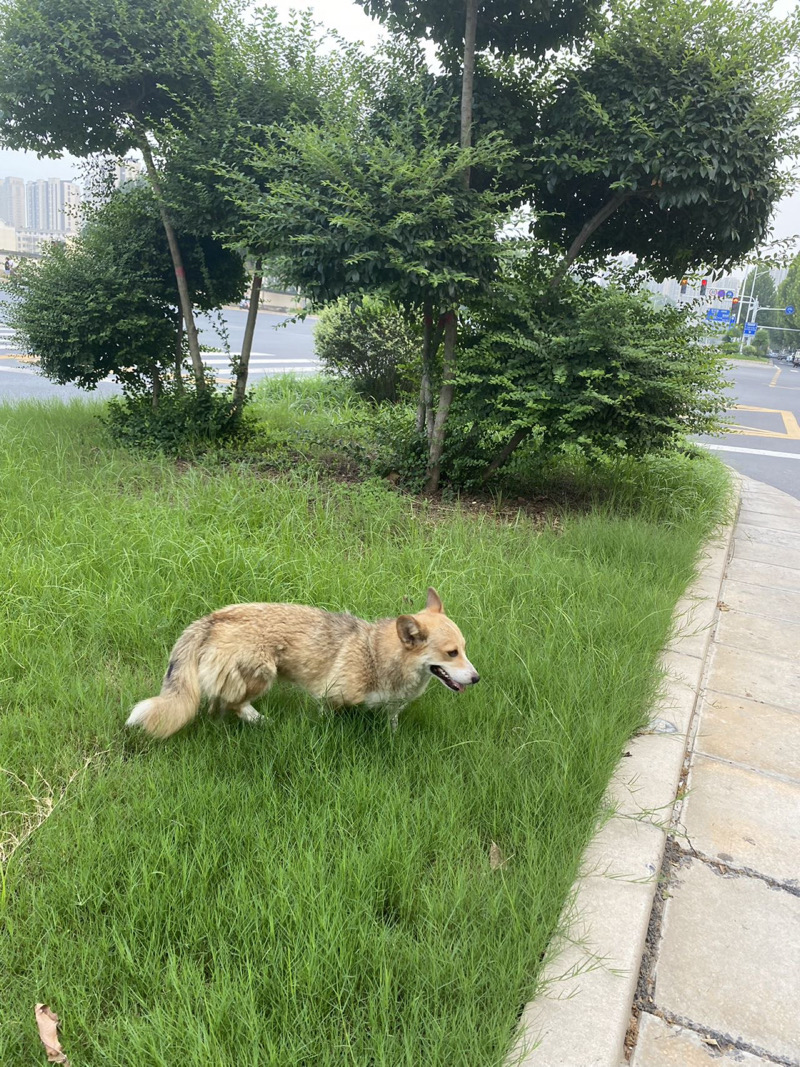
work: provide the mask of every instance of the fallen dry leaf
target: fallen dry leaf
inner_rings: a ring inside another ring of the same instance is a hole
[[[505,865],[506,861],[502,851],[498,845],[492,840],[490,848],[490,853],[489,857],[490,861],[490,869],[495,870],[502,869]]]
[[[719,601],[717,606],[720,611],[726,612],[730,610],[729,606],[725,602]]]
[[[69,1062],[62,1049],[57,1033],[59,1021],[58,1016],[48,1006],[41,1004],[36,1004],[35,1013],[40,1038],[45,1048],[48,1062],[52,1063],[63,1064],[69,1067]]]

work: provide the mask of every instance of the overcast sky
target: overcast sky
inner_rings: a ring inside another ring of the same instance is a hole
[[[292,8],[310,8],[319,21],[336,30],[350,40],[360,40],[371,46],[378,42],[381,26],[369,18],[360,6],[351,0],[292,0],[273,0],[272,4],[284,18]],[[70,180],[79,180],[79,161],[67,155],[58,160],[38,159],[33,153],[17,152],[0,148],[0,178],[10,174],[27,180],[54,177]],[[781,201],[775,216],[774,229],[775,237],[789,237],[800,233],[800,191]],[[794,5],[794,0],[778,0],[774,8],[776,16],[785,15]]]

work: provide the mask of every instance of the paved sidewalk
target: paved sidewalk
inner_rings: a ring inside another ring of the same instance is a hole
[[[767,486],[744,478],[741,505],[689,741],[689,750],[662,869],[667,881],[657,890],[637,997],[640,1014],[632,1067],[702,1067],[800,1065],[800,501]]]
[[[648,730],[629,742],[607,793],[608,817],[590,844],[545,965],[542,991],[524,1010],[510,1063],[523,1067],[699,1067],[800,1067],[800,501],[769,486],[744,478],[739,516],[707,550],[691,587],[676,609],[674,635],[661,659],[667,681]]]

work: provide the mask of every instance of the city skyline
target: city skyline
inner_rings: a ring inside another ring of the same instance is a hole
[[[41,178],[26,181],[17,175],[0,175],[0,221],[18,232],[27,231],[68,235],[77,233],[79,226],[78,214],[83,191],[78,184],[57,177]]]

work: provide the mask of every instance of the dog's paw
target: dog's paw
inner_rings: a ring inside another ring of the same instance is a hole
[[[238,717],[241,721],[254,724],[264,722],[262,715],[250,704],[246,704],[238,711]]]

